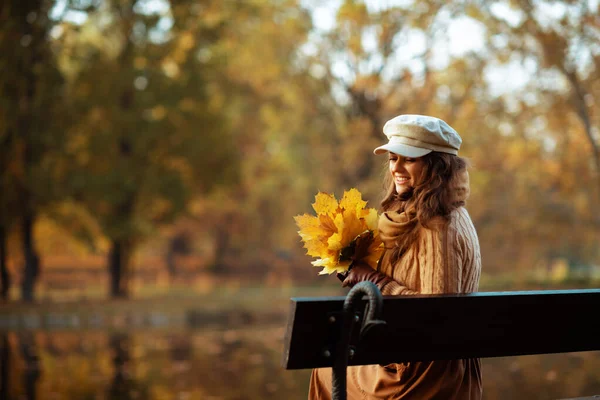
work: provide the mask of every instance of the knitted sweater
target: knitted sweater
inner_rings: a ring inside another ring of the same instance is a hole
[[[394,263],[390,262],[393,245],[392,239],[386,242],[386,250],[382,257],[380,264],[380,271],[394,280],[383,287],[382,294],[386,295],[467,293],[477,291],[481,268],[481,258],[477,234],[467,211],[464,206],[452,211],[448,225],[431,229],[421,228],[417,241]],[[380,222],[380,231],[392,230],[394,223],[390,218],[388,213],[383,213]],[[394,236],[388,232],[388,236]]]

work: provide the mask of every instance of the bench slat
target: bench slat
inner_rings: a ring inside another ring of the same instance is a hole
[[[463,295],[385,296],[382,319],[387,322],[386,328],[379,331],[372,331],[360,343],[355,333],[351,342],[357,346],[354,356],[349,360],[349,365],[384,364],[413,361],[540,354],[600,350],[600,325],[597,316],[600,312],[600,289],[595,289],[577,290],[514,292],[488,292]],[[299,369],[321,367],[331,367],[335,352],[335,345],[340,333],[340,315],[345,297],[323,298],[292,298],[284,349],[283,366],[287,369]],[[357,307],[361,314],[366,302],[362,300]]]

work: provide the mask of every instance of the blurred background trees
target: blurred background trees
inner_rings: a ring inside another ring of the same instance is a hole
[[[21,282],[21,298],[32,301],[37,277],[42,276],[41,289],[51,289],[58,279],[77,286],[81,272],[102,268],[104,280],[83,279],[83,285],[101,285],[112,296],[129,296],[133,280],[150,275],[153,285],[181,279],[189,284],[213,275],[242,280],[304,281],[314,274],[300,246],[292,216],[308,211],[316,190],[336,192],[356,186],[374,207],[380,199],[384,161],[371,153],[384,139],[381,129],[386,120],[401,113],[431,114],[446,120],[464,136],[462,155],[472,159],[472,196],[468,206],[480,236],[486,275],[519,274],[567,265],[567,270],[600,266],[600,218],[595,210],[600,201],[600,123],[597,104],[600,93],[600,24],[597,1],[400,2],[350,1],[250,1],[78,0],[8,0],[0,8],[0,274],[4,295],[12,282]]]
[[[35,283],[39,274],[40,257],[35,243],[34,228],[39,215],[53,202],[61,200],[64,194],[53,185],[58,160],[62,155],[61,147],[64,143],[64,123],[63,78],[58,69],[48,36],[53,24],[48,15],[51,5],[49,1],[8,1],[3,4],[0,13],[2,24],[2,33],[0,37],[0,52],[2,56],[0,66],[0,89],[1,94],[0,123],[2,194],[0,217],[0,260],[2,281],[2,295],[6,296],[10,280],[7,268],[7,256],[11,250],[6,242],[12,230],[18,230],[23,263],[20,276],[22,296],[24,300],[32,300]]]

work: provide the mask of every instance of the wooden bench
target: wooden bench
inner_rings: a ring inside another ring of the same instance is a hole
[[[292,298],[283,354],[283,366],[287,369],[333,367],[334,382],[333,398],[346,399],[346,366],[450,359],[510,356],[600,350],[600,289],[514,292],[489,292],[460,295],[381,296],[377,287],[369,282],[364,282],[352,288],[347,297]]]

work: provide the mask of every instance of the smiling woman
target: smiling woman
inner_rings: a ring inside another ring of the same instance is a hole
[[[409,158],[390,152],[389,155],[389,169],[393,178],[395,187],[396,193],[400,195],[410,190],[416,183],[422,172],[424,164],[422,158]]]
[[[384,295],[448,294],[474,292],[478,290],[481,262],[478,237],[469,215],[464,207],[469,193],[469,183],[466,160],[457,155],[462,140],[457,132],[441,119],[420,115],[401,115],[387,122],[382,130],[390,141],[374,150],[375,154],[389,154],[388,188],[381,205],[383,212],[379,218],[378,231],[385,248],[375,270],[361,262],[353,266],[342,285],[351,287],[362,281],[374,282]],[[438,398],[460,400],[464,399],[477,400],[482,397],[482,384],[479,358],[458,360],[417,362],[359,366],[348,368],[347,387],[349,399],[417,399]],[[309,399],[331,399],[331,369],[315,369],[312,374]]]

